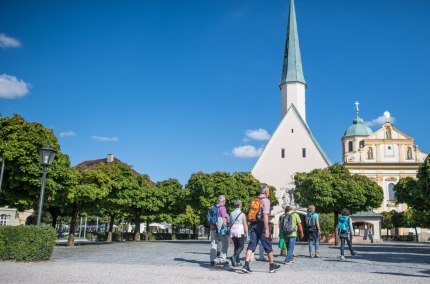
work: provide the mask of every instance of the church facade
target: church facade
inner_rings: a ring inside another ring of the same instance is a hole
[[[284,211],[282,205],[287,205],[294,204],[294,183],[293,178],[295,173],[300,172],[307,172],[317,168],[324,168],[329,166],[330,162],[313,135],[306,121],[306,91],[307,85],[304,76],[300,49],[294,1],[290,0],[289,19],[287,30],[287,35],[282,73],[280,85],[281,101],[281,121],[252,170],[252,175],[261,182],[268,184],[276,188],[276,196],[279,201],[279,205],[273,208],[270,221],[273,228],[273,233],[274,237],[278,237],[278,220]]]
[[[356,104],[356,116],[353,120],[353,124],[348,127],[342,138],[342,155],[344,165],[349,169],[352,174],[357,174],[366,176],[375,181],[382,187],[384,194],[384,199],[381,207],[374,210],[377,213],[385,212],[394,210],[401,213],[407,209],[407,204],[397,204],[394,192],[394,187],[401,178],[410,177],[415,178],[419,167],[424,161],[428,154],[422,152],[416,144],[413,138],[396,128],[390,119],[390,113],[385,111],[384,115],[386,121],[379,129],[374,132],[369,127],[365,125],[364,121],[359,115],[358,101]],[[374,233],[377,238],[380,231],[379,222],[375,222],[375,214],[368,215],[364,214],[353,219],[358,233],[363,232],[363,228],[369,227]],[[410,229],[401,228],[398,233],[401,234],[408,234]],[[384,230],[383,234],[388,234]]]

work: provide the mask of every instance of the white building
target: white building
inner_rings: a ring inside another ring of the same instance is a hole
[[[271,224],[274,230],[274,237],[278,237],[278,219],[283,213],[282,204],[294,204],[294,195],[293,197],[294,186],[293,175],[298,172],[307,172],[317,168],[324,168],[329,166],[330,162],[325,154],[312,134],[306,120],[306,90],[307,86],[304,78],[302,64],[299,42],[294,0],[290,1],[289,17],[282,75],[280,84],[282,113],[281,121],[280,123],[252,170],[252,175],[260,181],[276,188],[276,195],[280,205],[273,208],[271,216]]]
[[[378,213],[390,211],[394,210],[398,212],[404,211],[408,208],[406,204],[397,204],[393,188],[401,178],[410,177],[415,178],[419,167],[424,161],[428,154],[422,152],[415,143],[414,139],[398,129],[394,125],[390,120],[390,114],[385,111],[386,121],[379,129],[374,132],[369,127],[364,124],[364,120],[359,115],[358,101],[356,103],[356,116],[353,120],[353,124],[348,127],[342,138],[343,158],[344,164],[352,174],[357,174],[366,176],[375,181],[382,187],[384,194],[384,199],[380,207],[374,210]],[[352,217],[353,223],[355,228],[371,228],[375,235],[375,239],[379,239],[379,223],[375,218],[375,214],[368,214],[372,212],[361,212]],[[413,230],[408,228],[400,228],[398,234],[404,234],[413,233]],[[382,231],[383,235],[387,235],[387,231]],[[366,230],[360,230],[362,233]]]

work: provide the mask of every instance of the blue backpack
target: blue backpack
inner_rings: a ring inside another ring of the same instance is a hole
[[[208,212],[207,215],[207,220],[210,225],[216,225],[218,218],[218,208],[215,204]]]
[[[347,216],[343,216],[343,215],[339,218],[338,225],[338,230],[339,234],[343,234],[348,233],[350,229],[349,226],[349,217]]]

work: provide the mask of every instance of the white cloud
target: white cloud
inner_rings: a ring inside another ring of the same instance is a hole
[[[76,136],[75,132],[73,131],[65,131],[67,132],[62,132],[59,134],[61,138],[62,137],[72,137]]]
[[[0,75],[0,97],[3,98],[8,99],[12,99],[25,96],[29,92],[29,88],[30,84],[25,82],[22,80],[10,75],[5,74],[1,74],[3,75]]]
[[[370,127],[383,125],[386,121],[386,117],[383,115],[380,116],[370,121],[366,121],[365,124]],[[389,117],[389,121],[392,123],[394,123],[396,119],[394,118],[396,117]]]
[[[263,151],[264,148],[263,147],[257,148],[251,145],[245,145],[243,146],[239,146],[234,148],[232,152],[233,155],[238,158],[255,158],[260,156]]]
[[[242,140],[245,142],[249,141],[250,139],[255,140],[264,141],[269,140],[271,136],[267,131],[267,130],[259,128],[260,129],[251,130],[247,130],[245,133],[246,137]]]
[[[14,38],[6,36],[4,33],[1,33],[0,36],[0,47],[3,48],[17,48],[21,46],[21,45],[20,41]]]
[[[120,140],[116,137],[109,137],[99,136],[93,135],[91,138],[94,140],[104,142],[116,142]]]

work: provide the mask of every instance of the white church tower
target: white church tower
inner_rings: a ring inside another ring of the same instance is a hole
[[[289,18],[282,74],[280,85],[282,108],[282,116],[281,121],[252,170],[252,175],[261,182],[276,187],[276,195],[279,201],[279,205],[274,208],[271,215],[271,223],[274,229],[274,237],[278,237],[278,222],[279,216],[283,214],[282,205],[289,204],[295,204],[293,192],[294,190],[294,174],[298,172],[308,172],[317,168],[324,168],[329,166],[330,162],[312,134],[306,120],[305,95],[306,97],[306,83],[304,78],[299,44],[298,31],[294,4],[294,0],[290,0]]]

